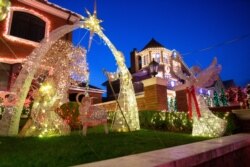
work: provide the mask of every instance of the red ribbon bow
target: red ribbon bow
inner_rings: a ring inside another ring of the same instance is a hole
[[[194,102],[196,110],[198,117],[198,118],[201,117],[200,109],[198,105],[197,99],[195,94],[195,90],[194,86],[192,86],[186,89],[187,96],[188,106],[188,112],[190,120],[192,117],[192,100],[193,98]]]

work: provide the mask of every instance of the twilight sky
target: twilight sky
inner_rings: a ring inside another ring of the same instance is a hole
[[[221,76],[222,80],[234,79],[237,84],[243,86],[250,82],[250,23],[250,0],[97,0],[97,7],[98,17],[103,20],[102,26],[105,30],[104,32],[119,50],[123,52],[126,58],[126,64],[130,68],[130,52],[136,47],[139,51],[149,42],[150,38],[154,38],[170,50],[175,49],[181,53],[185,61],[189,66],[198,65],[203,68],[207,67],[216,55],[218,63],[222,65],[222,69]],[[116,65],[115,60],[108,48],[98,36],[95,36],[90,50],[87,56],[90,70],[90,83],[103,89],[101,85],[107,78],[101,73],[103,68],[112,71],[116,71]],[[48,0],[51,2],[78,13],[86,16],[84,9],[86,8],[92,13],[94,4],[94,0]],[[80,44],[86,47],[88,42],[89,34],[86,30],[81,29],[74,32],[73,40],[76,45]]]

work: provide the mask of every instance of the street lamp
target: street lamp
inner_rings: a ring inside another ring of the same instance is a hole
[[[159,63],[157,62],[153,59],[152,62],[149,63],[149,66],[150,74],[155,77],[158,73],[158,71]]]

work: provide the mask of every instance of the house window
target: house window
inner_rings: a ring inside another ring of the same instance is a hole
[[[168,59],[167,54],[164,54],[163,57],[163,63],[167,64],[168,63]]]
[[[178,62],[174,60],[173,61],[173,70],[174,72],[178,72],[181,68],[181,64]]]
[[[40,42],[45,36],[45,29],[46,25],[45,21],[44,21],[38,17],[29,13],[24,12],[20,11],[14,11],[13,14],[10,32],[10,35],[21,38],[29,40],[36,42]]]
[[[138,56],[138,63],[139,71],[142,67],[142,57],[140,56]]]
[[[159,63],[160,63],[160,53],[154,53],[153,56],[154,60]]]
[[[11,71],[11,66],[10,64],[0,63],[0,77],[1,75],[0,79],[1,77],[0,82],[0,91],[4,91],[8,90],[9,82],[10,75]]]
[[[145,58],[146,62],[145,65],[148,65],[149,63],[149,55],[146,55]]]

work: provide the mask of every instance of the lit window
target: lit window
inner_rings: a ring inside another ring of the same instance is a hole
[[[149,56],[147,54],[145,57],[145,65],[148,65],[149,63]]]
[[[154,60],[159,63],[160,63],[160,53],[154,53],[153,56]]]
[[[163,63],[167,64],[168,63],[167,54],[164,54],[163,57]]]
[[[174,72],[176,72],[180,70],[181,66],[182,65],[178,62],[174,60],[173,61],[173,68]]]

